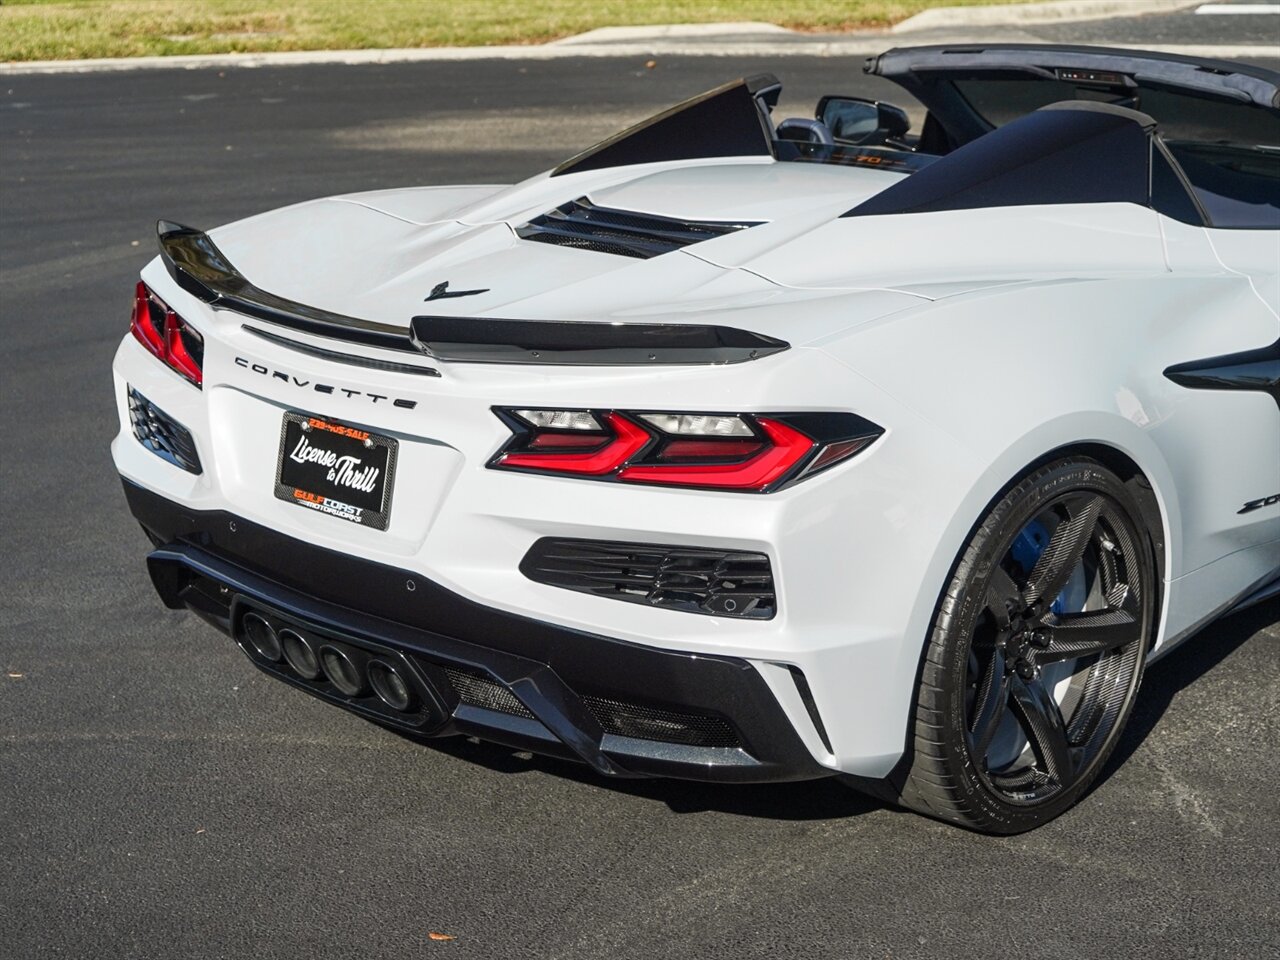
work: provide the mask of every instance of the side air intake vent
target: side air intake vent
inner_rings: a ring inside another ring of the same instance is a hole
[[[523,239],[590,250],[598,252],[645,259],[664,254],[688,245],[759,225],[759,222],[722,222],[682,220],[597,206],[583,196],[535,218],[515,231]]]
[[[771,619],[776,612],[776,600],[769,559],[765,554],[690,547],[571,539],[541,538],[530,549],[519,567],[523,574],[534,581],[580,592],[688,612],[753,619]]]

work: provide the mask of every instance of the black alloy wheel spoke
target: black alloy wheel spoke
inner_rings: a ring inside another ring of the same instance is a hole
[[[1005,714],[1010,694],[1010,675],[1003,650],[997,647],[993,652],[982,681],[971,727],[971,749],[975,758],[980,762],[984,759],[996,732],[1000,726]]]
[[[1012,707],[1021,727],[1038,759],[1042,771],[1050,781],[1059,785],[1066,785],[1073,777],[1075,764],[1062,715],[1050,692],[1039,678],[1025,680],[1016,674],[1011,676]]]
[[[1059,524],[1030,574],[1024,596],[1027,606],[1040,608],[1038,612],[1043,613],[1065,588],[1085,552],[1104,505],[1103,497],[1095,494],[1086,494],[1071,501],[1069,518]]]
[[[1002,833],[1055,816],[1080,796],[1114,749],[1140,681],[1154,604],[1152,554],[1120,481],[1102,466],[1072,464],[1071,473],[1056,467],[1034,475],[1035,489],[1025,480],[1001,506],[998,523],[987,523],[963,588],[949,612],[964,634],[946,636],[947,697],[925,703],[918,715],[917,738],[935,735],[940,714],[946,722],[939,739],[946,766],[911,773],[924,793],[961,776],[1010,819],[998,822]],[[972,823],[988,824],[985,800],[966,813]],[[962,650],[950,645],[968,641]]]
[[[1010,627],[1012,613],[1022,611],[1025,606],[1021,591],[1007,571],[998,565],[994,567],[988,583],[986,598],[986,609],[991,613],[999,630],[1006,630]]]
[[[1102,610],[1051,616],[1041,630],[1048,636],[1048,644],[1034,652],[1035,663],[1042,664],[1071,660],[1107,652],[1139,640],[1141,632],[1137,602],[1125,588],[1122,602],[1117,606]]]

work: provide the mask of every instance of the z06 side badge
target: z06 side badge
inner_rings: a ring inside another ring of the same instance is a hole
[[[1242,508],[1238,511],[1238,514],[1243,514],[1272,505],[1280,504],[1280,494],[1270,496],[1246,502]]]

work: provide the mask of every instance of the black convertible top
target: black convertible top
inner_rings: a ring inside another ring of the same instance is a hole
[[[1219,116],[1225,127],[1205,139],[1234,142],[1277,143],[1272,139],[1256,139],[1260,125],[1280,124],[1280,73],[1254,65],[1141,50],[1050,44],[976,44],[895,48],[866,60],[863,72],[888,78],[918,99],[930,112],[920,142],[924,152],[945,153],[988,133],[1000,120],[1027,113],[1052,100],[1103,98],[1152,113],[1163,127],[1183,116],[1195,118],[1201,126]],[[1147,102],[1161,102],[1160,110],[1148,109]]]
[[[864,72],[893,80],[929,104],[924,97],[935,84],[962,75],[980,75],[994,72],[1021,73],[1046,79],[1064,79],[1082,82],[1107,82],[1114,74],[1123,86],[1144,82],[1280,110],[1280,72],[1244,63],[1141,50],[1073,45],[1012,44],[942,45],[895,48],[865,60]]]

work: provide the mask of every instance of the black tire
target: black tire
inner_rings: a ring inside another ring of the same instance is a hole
[[[913,742],[905,772],[895,779],[898,802],[918,812],[984,833],[1013,834],[1036,828],[1067,810],[1086,792],[1111,753],[1132,710],[1154,626],[1156,593],[1153,547],[1137,505],[1119,477],[1094,460],[1078,457],[1054,461],[1016,482],[983,519],[958,560],[937,611],[922,664],[915,706]],[[1039,536],[1041,550],[1029,571],[1026,539]],[[1081,612],[1054,611],[1071,594]]]

